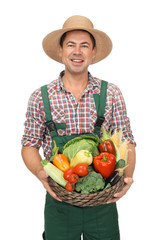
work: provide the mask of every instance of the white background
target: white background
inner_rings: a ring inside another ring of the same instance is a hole
[[[57,78],[60,71],[64,68],[62,64],[57,63],[47,57],[42,49],[42,40],[47,33],[62,27],[63,22],[72,15],[77,14],[87,16],[93,21],[95,28],[105,31],[111,38],[113,42],[113,50],[109,57],[99,63],[92,65],[89,69],[91,73],[95,76],[115,84],[120,88],[124,96],[128,112],[131,122],[131,127],[137,143],[137,161],[133,186],[126,196],[123,197],[118,203],[121,234],[121,240],[154,239],[154,222],[153,218],[155,213],[154,200],[154,181],[155,163],[154,151],[155,147],[154,142],[154,87],[155,73],[154,69],[155,47],[155,37],[154,24],[155,20],[154,9],[154,1],[133,0],[127,1],[122,0],[72,1],[31,0],[23,1],[16,0],[12,1],[7,0],[0,4],[0,59],[1,63],[0,78],[0,85],[1,89],[0,96],[0,111],[1,115],[0,122],[1,145],[0,198],[0,213],[1,225],[0,238],[4,240],[16,239],[17,240],[42,240],[41,235],[44,223],[43,221],[44,201],[45,191],[39,181],[28,171],[23,162],[21,156],[21,140],[24,128],[25,115],[29,96],[37,88]]]

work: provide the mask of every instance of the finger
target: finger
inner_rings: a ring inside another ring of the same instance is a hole
[[[126,193],[130,187],[129,186],[125,186],[122,190],[122,191],[119,192],[114,194],[114,197],[119,197],[119,198],[126,194]]]
[[[39,173],[39,175],[38,175],[44,187],[51,196],[59,201],[63,201],[58,197],[57,196],[52,190],[48,183],[48,177],[49,175],[43,170],[42,169]]]
[[[120,198],[123,197],[126,193],[128,191],[121,191],[121,192],[114,194],[115,199],[116,198]]]
[[[119,197],[119,198],[126,194],[127,190],[128,192],[129,187],[125,186],[122,191],[119,192],[114,194],[114,197]]]
[[[124,181],[126,184],[130,184],[130,186],[133,182],[133,178],[129,177],[125,178],[124,177]]]
[[[38,174],[38,178],[42,181],[43,180],[47,182],[48,180],[48,176],[49,176],[44,170],[40,170]]]
[[[119,197],[120,198],[124,196],[127,192],[131,186],[131,184],[126,184],[128,185],[125,185],[123,189],[121,189],[123,190],[119,192],[114,194],[114,197]]]
[[[114,198],[106,202],[107,204],[118,201],[120,198],[124,196],[131,186],[133,182],[133,179],[131,178],[125,178],[124,181],[125,183],[125,187],[124,185],[123,190],[118,193],[116,193],[114,194]]]
[[[122,190],[122,191],[119,192],[114,194],[114,197],[119,197],[119,198],[126,194],[126,193],[129,189],[131,186],[133,182],[133,179],[131,178],[126,178],[124,179],[125,185]]]
[[[58,197],[57,196],[54,192],[53,192],[48,183],[44,182],[46,183],[43,184],[48,193],[54,198],[58,200],[59,201],[63,201]]]
[[[114,198],[106,202],[106,204],[112,203],[117,201],[121,198]]]

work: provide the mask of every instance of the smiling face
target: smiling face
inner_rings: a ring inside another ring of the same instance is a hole
[[[92,62],[92,60],[95,55],[95,48],[93,48],[93,44],[89,33],[82,31],[70,31],[72,32],[67,32],[66,36],[64,40],[63,45],[59,50],[60,51],[60,55],[65,66],[65,74],[68,70],[69,73],[74,74],[79,74],[83,73],[88,72],[88,67]]]

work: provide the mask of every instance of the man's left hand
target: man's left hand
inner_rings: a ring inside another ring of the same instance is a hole
[[[124,186],[122,190],[122,191],[119,192],[114,194],[114,198],[110,200],[107,202],[106,201],[107,204],[118,201],[122,196],[124,196],[131,186],[133,182],[133,178],[129,177],[125,177],[127,178],[124,178],[125,185]]]

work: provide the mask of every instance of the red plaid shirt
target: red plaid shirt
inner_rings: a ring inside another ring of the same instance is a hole
[[[93,94],[100,94],[101,80],[97,78],[92,77],[89,72],[89,81],[87,87],[84,91],[79,101],[77,103],[72,93],[66,91],[61,78],[64,73],[63,71],[57,80],[52,81],[48,86],[49,99],[50,103],[52,117],[55,123],[59,123],[66,122],[66,129],[58,129],[58,135],[68,135],[85,133],[94,132],[94,126],[97,116],[97,114]],[[29,101],[26,115],[25,128],[24,134],[22,140],[23,146],[30,146],[38,148],[43,147],[44,155],[47,160],[49,160],[51,151],[52,141],[49,130],[46,128],[45,123],[46,122],[44,108],[42,99],[41,94],[41,89],[39,88],[31,95]],[[104,126],[108,132],[110,128],[118,130],[122,128],[123,132],[123,138],[128,140],[132,143],[135,144],[133,136],[131,131],[129,118],[127,116],[126,108],[124,100],[121,92],[118,87],[111,83],[108,83],[107,92],[107,96],[105,110],[105,117]]]

